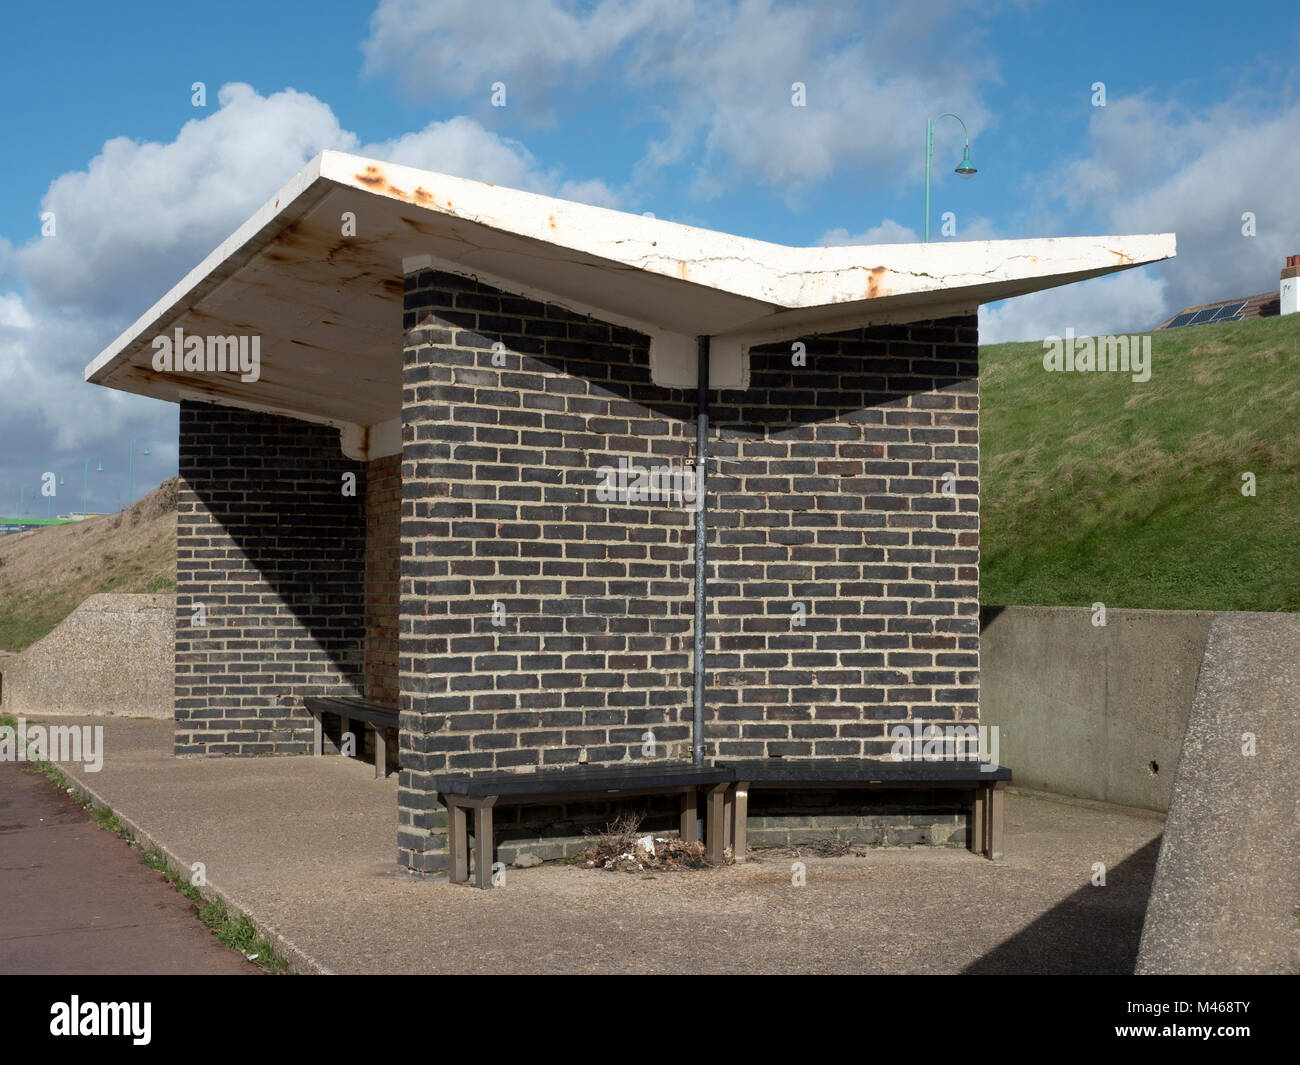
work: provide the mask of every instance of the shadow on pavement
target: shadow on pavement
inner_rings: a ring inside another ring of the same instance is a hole
[[[1038,919],[963,970],[967,974],[1133,974],[1161,838],[1157,837],[1117,866],[1106,870],[1106,887],[1086,885]]]

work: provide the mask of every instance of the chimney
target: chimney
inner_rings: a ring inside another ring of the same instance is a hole
[[[1280,289],[1280,301],[1279,314],[1283,315],[1300,312],[1300,255],[1287,256],[1286,265],[1281,272]]]

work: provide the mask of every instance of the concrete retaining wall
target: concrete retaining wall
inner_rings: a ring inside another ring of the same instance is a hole
[[[1137,973],[1246,974],[1300,974],[1300,757],[1300,614],[1224,613],[1214,619],[1176,775],[1136,968]]]
[[[1174,776],[1213,611],[1108,610],[1104,626],[1095,626],[1090,608],[1015,606],[983,608],[981,723],[999,726],[999,761],[1012,767],[1017,785],[1080,797],[1162,811],[1168,809]]]
[[[3,688],[0,709],[9,714],[122,715],[172,717],[175,625],[175,595],[97,594],[89,597],[52,632],[22,652],[1,662]]]

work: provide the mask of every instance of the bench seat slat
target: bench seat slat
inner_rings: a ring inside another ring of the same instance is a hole
[[[719,765],[732,772],[735,779],[757,785],[814,783],[821,784],[915,784],[919,785],[968,784],[976,785],[1012,779],[1010,768],[971,761],[943,761],[875,759],[767,759],[724,761]]]
[[[711,766],[664,762],[660,763],[554,769],[528,773],[502,772],[436,775],[431,783],[438,793],[468,796],[497,795],[501,796],[554,795],[661,788],[665,789],[730,782],[735,778],[730,770]]]
[[[387,727],[399,728],[399,712],[397,708],[349,697],[305,696],[304,703],[308,710],[314,713],[328,713]]]

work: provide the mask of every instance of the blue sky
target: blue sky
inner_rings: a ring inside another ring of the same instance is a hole
[[[984,340],[1149,328],[1185,304],[1273,289],[1285,254],[1300,253],[1293,194],[1300,165],[1300,112],[1293,58],[1300,53],[1300,20],[1285,21],[1277,4],[1004,3],[792,4],[683,0],[452,0],[297,5],[60,4],[8,26],[0,75],[9,163],[0,214],[0,513],[11,515],[51,468],[79,490],[83,458],[106,468],[90,480],[90,508],[113,509],[126,500],[129,440],[152,451],[136,472],[136,495],[175,471],[175,408],[81,383],[85,364],[322,148],[346,150],[788,244],[914,241],[922,228],[924,119],[951,110],[967,120],[978,177],[964,183],[951,172],[961,156],[961,129],[948,119],[937,125],[932,220],[937,239],[940,212],[955,212],[958,240],[1177,231],[1180,257],[1170,263],[983,309]],[[191,106],[191,83],[206,83],[207,107]],[[806,84],[807,107],[791,107],[792,82]],[[491,84],[505,82],[507,106],[490,106]],[[41,236],[41,212],[54,211],[56,235]],[[1256,236],[1241,234],[1244,211],[1256,214]],[[1093,106],[1094,82],[1105,83],[1106,107]],[[81,505],[59,496],[57,511]]]

